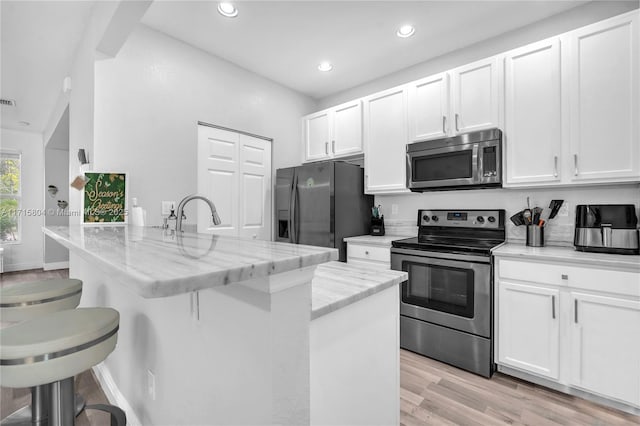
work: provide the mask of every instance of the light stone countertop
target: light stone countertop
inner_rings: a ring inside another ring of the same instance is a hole
[[[506,243],[497,247],[492,250],[492,254],[497,257],[507,257],[534,260],[562,262],[582,265],[597,266],[605,267],[615,269],[622,269],[640,272],[640,255],[629,255],[609,254],[585,252],[578,251],[571,247],[552,246],[538,247],[527,247],[524,242],[520,244],[510,243]]]
[[[312,309],[311,316],[312,320],[340,309],[388,288],[397,285],[406,280],[409,276],[406,272],[391,270],[376,270],[335,261],[320,265],[316,268],[314,277],[312,281]]]
[[[204,234],[185,233],[179,238],[159,228],[120,226],[75,225],[71,226],[43,226],[44,233],[83,258],[110,273],[113,277],[130,286],[133,291],[145,298],[165,297],[189,292],[278,274],[324,263],[339,258],[336,249]]]
[[[371,245],[375,245],[383,247],[391,247],[392,241],[402,239],[409,238],[412,236],[390,235],[379,236],[365,235],[360,236],[348,237],[343,239],[344,242],[351,243]]]

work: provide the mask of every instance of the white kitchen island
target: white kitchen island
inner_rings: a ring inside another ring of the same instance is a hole
[[[320,366],[326,371],[339,364],[335,354],[325,354],[325,360],[315,365],[310,350],[314,343],[312,315],[326,322],[346,320],[336,314],[338,310],[379,308],[386,302],[389,320],[385,322],[388,339],[394,338],[388,325],[397,315],[397,284],[404,279],[404,273],[389,271],[389,277],[379,277],[364,286],[366,271],[359,271],[360,285],[345,293],[333,288],[313,297],[321,302],[312,305],[312,280],[317,266],[338,257],[334,249],[188,233],[181,236],[160,229],[119,226],[44,227],[44,233],[70,249],[70,276],[84,280],[81,306],[111,306],[121,313],[118,347],[96,371],[107,394],[128,412],[132,424],[316,424],[311,407],[314,400],[311,369]],[[337,388],[338,380],[326,385],[322,378],[324,389],[340,389],[349,398],[349,381]],[[399,411],[396,398],[387,402],[387,411]],[[397,353],[397,343],[389,340],[386,354]],[[350,333],[350,323],[343,327],[329,324],[328,328]],[[379,362],[389,356],[374,357]],[[382,394],[398,394],[397,389]],[[350,342],[348,334],[342,342]]]

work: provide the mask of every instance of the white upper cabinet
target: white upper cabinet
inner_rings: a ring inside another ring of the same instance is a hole
[[[472,63],[455,69],[451,71],[452,115],[452,134],[457,134],[495,127],[500,127],[500,77],[498,57],[496,56]]]
[[[639,44],[638,11],[606,20],[569,33],[567,38],[571,44],[569,72],[571,76],[570,89],[571,134],[570,139],[569,176],[572,181],[595,181],[640,180],[640,111],[639,107],[640,91]]]
[[[382,193],[409,192],[406,188],[406,177],[405,173],[406,165],[407,121],[407,87],[403,86],[375,94],[364,99],[365,178],[365,194]]]
[[[506,183],[514,185],[547,182],[559,182],[561,178],[562,156],[561,146],[563,135],[563,124],[568,122],[562,119],[561,56],[561,46],[559,37],[526,46],[506,53],[504,58],[505,68],[505,121]]]
[[[303,123],[305,143],[305,159],[308,161],[322,159],[328,157],[329,153],[330,127],[329,122],[329,111],[323,111],[309,115],[303,118]]]
[[[448,133],[448,121],[450,117],[449,92],[449,77],[447,73],[442,73],[437,75],[433,76],[413,82],[408,84],[409,108],[409,124],[410,140],[414,141],[431,139],[441,137],[445,137]]]
[[[362,111],[361,100],[346,103],[330,109],[322,111],[303,117],[303,123],[305,146],[305,161],[325,160],[343,156],[357,154],[362,152]]]
[[[331,151],[334,156],[340,156],[354,154],[362,152],[362,105],[360,100],[344,104],[337,107],[333,108],[333,123],[332,130],[333,130]]]

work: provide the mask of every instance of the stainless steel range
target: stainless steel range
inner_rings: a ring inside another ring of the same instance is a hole
[[[473,372],[489,378],[493,374],[492,315],[492,302],[493,298],[491,249],[505,241],[505,210],[418,210],[418,237],[394,241],[391,250],[391,268],[408,272],[408,280],[401,285],[400,320],[400,343],[401,347]]]

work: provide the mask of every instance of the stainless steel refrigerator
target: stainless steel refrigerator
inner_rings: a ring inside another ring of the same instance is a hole
[[[275,200],[275,217],[276,241],[335,248],[339,249],[341,261],[346,261],[346,245],[342,238],[353,236],[368,234],[370,230],[371,212],[374,200],[373,196],[364,194],[364,182],[363,169],[359,166],[339,161],[314,163],[297,167],[278,169],[276,173]]]

